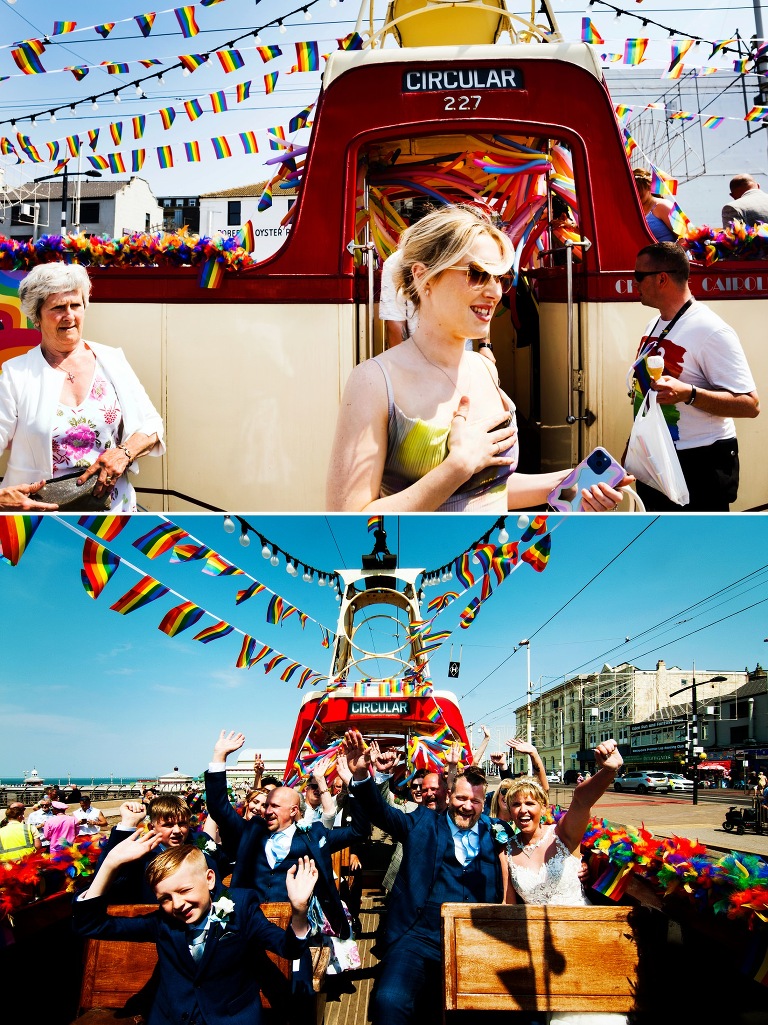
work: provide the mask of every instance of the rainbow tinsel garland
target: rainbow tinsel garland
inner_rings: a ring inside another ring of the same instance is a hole
[[[726,228],[712,228],[706,225],[699,227],[690,227],[685,237],[679,240],[681,246],[689,252],[692,260],[703,263],[708,266],[723,260],[768,260],[768,224],[760,224],[747,228],[742,221],[734,221]]]

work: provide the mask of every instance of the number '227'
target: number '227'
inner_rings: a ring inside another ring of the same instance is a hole
[[[444,97],[444,109],[447,111],[457,111],[474,110],[478,108],[481,100],[481,95],[476,94],[472,95],[460,94],[462,95],[449,95]]]

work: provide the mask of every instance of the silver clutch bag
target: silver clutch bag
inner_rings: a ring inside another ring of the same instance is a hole
[[[34,497],[41,501],[57,504],[60,511],[71,512],[103,511],[108,510],[111,504],[111,496],[108,490],[100,497],[96,497],[93,493],[98,483],[98,476],[95,475],[87,480],[82,486],[78,487],[76,483],[86,468],[84,467],[75,471],[47,481]]]

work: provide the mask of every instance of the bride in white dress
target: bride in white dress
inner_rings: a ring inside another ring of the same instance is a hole
[[[592,807],[610,786],[623,762],[615,740],[606,740],[595,749],[595,760],[600,770],[575,788],[569,808],[557,824],[546,825],[540,820],[548,805],[547,796],[538,782],[528,776],[515,780],[507,792],[506,799],[511,823],[519,830],[508,842],[506,864],[505,903],[514,903],[520,900],[531,905],[588,906],[578,874],[581,862],[580,845],[592,814]],[[572,1022],[581,1025],[622,1025],[627,1021],[624,1015],[587,1013],[551,1014],[549,1022],[565,1025]]]

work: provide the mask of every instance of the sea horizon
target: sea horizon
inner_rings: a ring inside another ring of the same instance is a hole
[[[141,781],[157,781],[158,776],[145,774],[133,775],[92,776],[86,777],[76,776],[67,773],[59,775],[51,774],[39,777],[43,780],[43,786],[54,784],[61,786],[75,785],[79,787],[86,786],[108,785],[125,786]],[[25,777],[0,775],[0,786],[13,787],[24,785]]]

